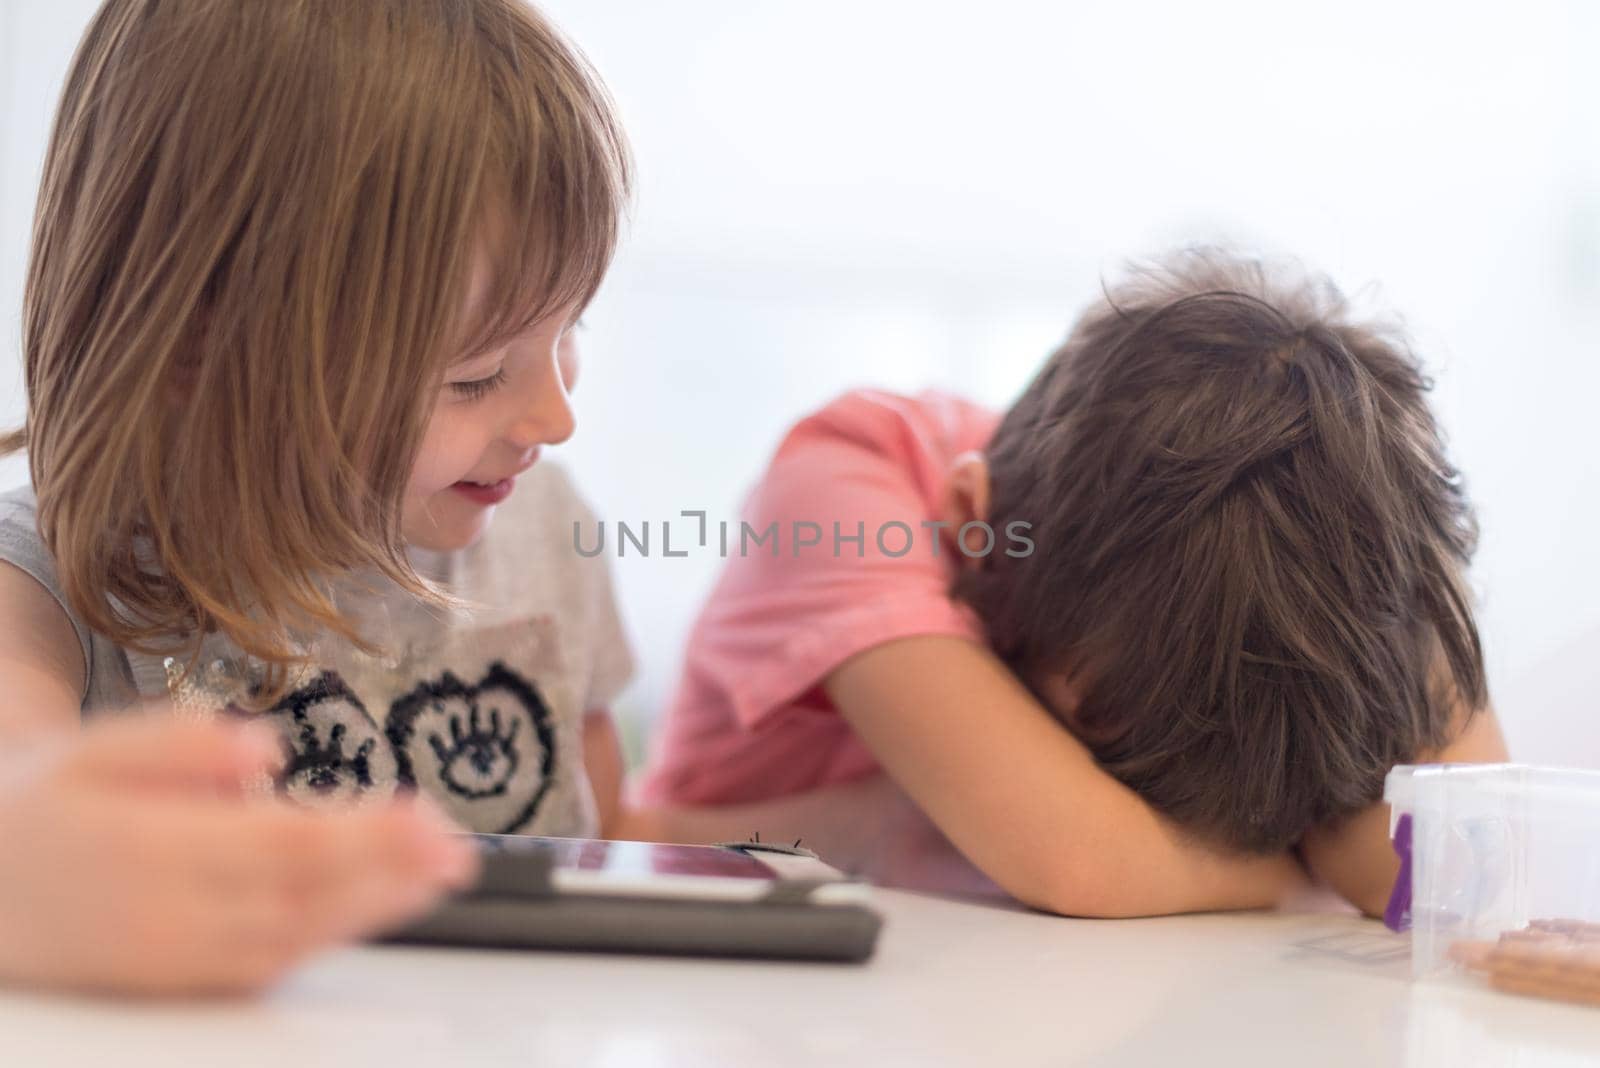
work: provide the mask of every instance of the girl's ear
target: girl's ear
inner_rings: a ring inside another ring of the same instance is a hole
[[[986,459],[980,451],[967,451],[954,458],[947,479],[941,518],[945,523],[952,539],[960,538],[962,528],[968,524],[987,522],[990,504],[990,480]],[[966,547],[969,553],[980,554],[990,542],[990,536],[980,529],[972,529],[966,536]],[[975,566],[981,563],[981,557],[962,555],[963,566]]]

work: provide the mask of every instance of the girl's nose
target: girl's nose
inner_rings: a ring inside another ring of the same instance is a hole
[[[524,449],[544,444],[559,444],[569,439],[575,431],[576,419],[569,394],[554,360],[550,360],[545,366],[517,414],[517,420],[505,436],[514,444]]]

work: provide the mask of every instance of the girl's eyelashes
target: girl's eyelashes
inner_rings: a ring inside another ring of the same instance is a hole
[[[479,379],[448,383],[449,389],[458,396],[468,401],[480,399],[502,386],[508,378],[503,364],[493,375]],[[568,335],[575,330],[588,328],[581,318],[567,326]]]
[[[451,389],[459,396],[469,401],[479,399],[487,395],[505,383],[507,375],[503,366],[490,376],[480,379],[449,383]]]

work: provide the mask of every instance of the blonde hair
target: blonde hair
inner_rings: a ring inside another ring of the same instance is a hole
[[[25,429],[5,437],[6,451],[27,447],[41,534],[54,556],[67,600],[87,625],[126,647],[156,652],[216,630],[276,671],[300,659],[297,637],[327,629],[364,645],[330,594],[332,577],[371,568],[424,598],[441,595],[409,567],[400,530],[401,500],[442,373],[450,360],[595,294],[613,253],[631,176],[627,150],[609,98],[587,61],[538,14],[516,0],[106,0],[89,27],[70,69],[45,164],[25,293],[23,350],[28,401]],[[473,249],[488,245],[496,279],[478,322],[461,321]]]

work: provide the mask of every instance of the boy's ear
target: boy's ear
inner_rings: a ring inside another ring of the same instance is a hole
[[[967,451],[954,458],[947,479],[941,518],[945,523],[952,539],[957,538],[962,527],[969,523],[985,522],[989,516],[990,498],[989,471],[985,457],[979,451]],[[982,530],[971,530],[966,541],[969,549],[977,554],[983,551],[987,537]],[[964,566],[972,566],[982,561],[978,559],[963,556]]]

